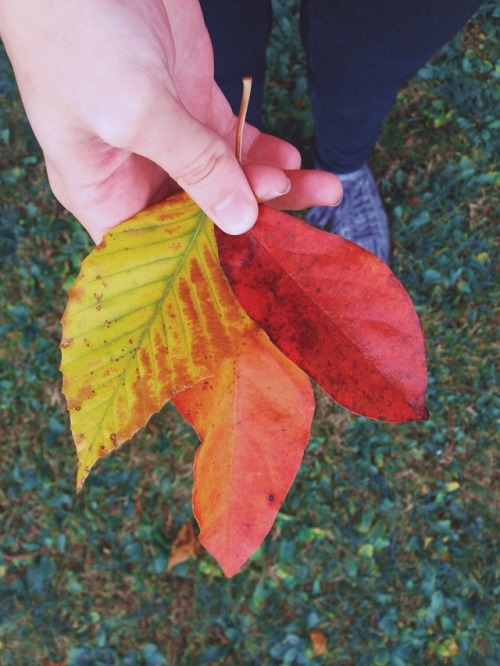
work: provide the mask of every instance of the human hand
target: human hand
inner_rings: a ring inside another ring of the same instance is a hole
[[[286,209],[336,203],[341,198],[341,185],[333,174],[298,171],[301,157],[291,145],[249,126],[245,128],[242,166],[233,155],[237,120],[213,78],[213,58],[211,45],[197,0],[65,0],[59,3],[46,0],[2,0],[0,7],[0,31],[12,62],[29,121],[43,150],[51,189],[62,204],[84,225],[96,243],[109,228],[182,187],[223,230],[235,234],[249,229],[257,218],[256,198]]]

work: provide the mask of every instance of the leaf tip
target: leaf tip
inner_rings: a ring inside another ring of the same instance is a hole
[[[416,413],[418,417],[418,420],[424,421],[428,421],[430,417],[430,413],[425,404],[423,404],[423,405],[416,408],[415,409]]]
[[[78,469],[76,481],[76,492],[78,495],[83,488],[85,482],[88,476],[88,472],[82,472],[80,466]]]
[[[412,400],[408,400],[407,404],[409,409],[409,414],[404,421],[425,421],[429,420],[430,416],[429,412],[426,405],[425,399],[425,395],[418,395]]]
[[[79,462],[78,463],[76,481],[76,490],[77,494],[81,491],[89,475],[91,469],[95,461],[95,460],[89,462],[88,451],[86,456],[78,453]]]
[[[242,559],[244,560],[239,559],[225,562],[221,562],[220,560],[216,558],[221,568],[223,573],[226,578],[231,578],[235,576],[241,569],[246,562],[248,558]]]
[[[233,567],[224,567],[220,565],[225,577],[227,578],[231,578],[235,576],[240,570],[242,565],[241,566]]]
[[[231,578],[237,574],[250,557],[251,553],[243,553],[234,548],[227,549],[215,540],[205,537],[202,530],[198,536],[199,542],[203,547],[217,562],[226,578]]]

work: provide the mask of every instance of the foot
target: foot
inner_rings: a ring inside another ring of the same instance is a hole
[[[387,216],[371,171],[366,164],[354,172],[339,176],[343,186],[343,198],[341,204],[335,207],[317,206],[310,209],[306,215],[306,220],[314,226],[339,235],[363,247],[376,255],[385,263],[389,263],[390,253],[390,243]]]

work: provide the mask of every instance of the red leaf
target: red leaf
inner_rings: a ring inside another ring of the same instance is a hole
[[[335,401],[356,413],[376,419],[397,422],[428,418],[425,406],[426,369],[423,335],[410,297],[389,268],[374,255],[341,237],[318,230],[291,216],[262,205],[257,224],[248,232],[239,236],[230,236],[218,231],[220,261],[238,298],[246,311],[269,335],[275,344],[291,359],[307,372]]]
[[[202,442],[197,452],[194,465],[193,511],[200,526],[199,541],[218,561],[227,577],[234,575],[261,543],[269,531],[299,468],[308,439],[314,408],[314,396],[308,377],[274,346],[263,331],[256,328],[244,337],[238,355],[222,364],[217,375],[177,395],[173,401],[184,417],[192,423]]]

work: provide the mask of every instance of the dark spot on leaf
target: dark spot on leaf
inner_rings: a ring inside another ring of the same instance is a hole
[[[97,305],[96,308],[96,310],[99,310],[97,311],[101,310],[101,305]]]
[[[273,494],[269,494],[268,499],[270,503],[274,502],[275,497],[274,496]]]

